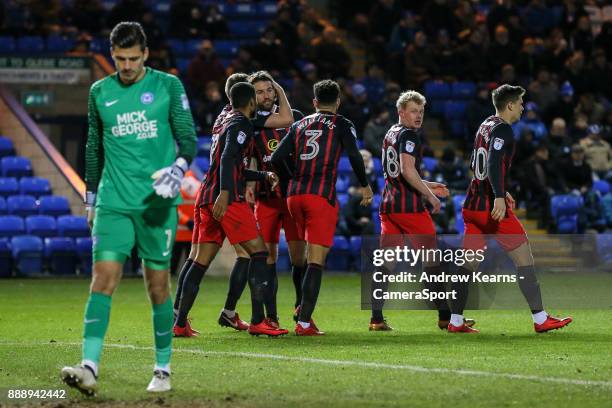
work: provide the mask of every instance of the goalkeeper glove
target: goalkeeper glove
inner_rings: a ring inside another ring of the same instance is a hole
[[[154,180],[153,185],[156,194],[164,198],[173,198],[177,197],[180,191],[181,183],[185,173],[188,168],[187,162],[183,157],[178,157],[172,166],[163,168],[157,171],[151,176]]]

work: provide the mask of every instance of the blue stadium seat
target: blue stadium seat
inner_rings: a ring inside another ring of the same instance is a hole
[[[11,248],[17,271],[21,274],[38,274],[42,272],[43,266],[43,243],[40,237],[28,235],[19,235],[21,236],[16,236],[11,239]]]
[[[156,0],[153,4],[153,12],[157,15],[162,15],[167,14],[169,13],[172,1],[170,0]]]
[[[425,96],[428,100],[439,99],[449,99],[451,95],[451,89],[448,83],[438,80],[434,80],[425,82],[424,90]]]
[[[348,271],[350,264],[350,246],[348,240],[343,236],[335,236],[332,247],[327,258],[326,269],[334,271]]]
[[[381,194],[384,189],[385,184],[385,180],[384,176],[380,175],[377,177],[377,181],[379,189],[381,192]]]
[[[383,174],[382,160],[378,157],[374,157],[372,160],[375,173],[379,176],[382,176]]]
[[[352,260],[354,266],[356,271],[361,271],[361,256],[362,236],[352,236],[350,239],[350,249]]]
[[[48,179],[37,177],[24,177],[19,180],[20,190],[20,194],[31,195],[39,198],[43,196],[51,195],[51,187]]]
[[[2,196],[0,196],[0,215],[7,215],[7,208],[6,199]]]
[[[183,40],[175,38],[171,38],[166,41],[172,50],[174,54],[178,57],[185,55],[185,44]]]
[[[208,170],[210,166],[210,161],[208,157],[197,157],[195,160],[197,166],[199,167],[202,172],[206,173]]]
[[[93,52],[100,53],[104,55],[109,55],[110,53],[110,41],[108,38],[104,37],[97,37],[93,38],[90,44],[90,50]]]
[[[32,176],[32,169],[30,160],[24,157],[16,156],[9,156],[0,159],[1,175],[3,177],[21,177]]]
[[[14,38],[10,36],[0,36],[0,53],[11,53],[15,52],[16,48],[16,44]]]
[[[562,234],[571,233],[578,233],[578,213],[583,204],[583,200],[582,197],[569,194],[567,195],[556,195],[551,198],[551,213],[557,227],[557,232]]]
[[[374,194],[373,197],[371,206],[372,210],[374,210],[379,211],[382,200],[382,195],[378,194]]]
[[[19,194],[19,185],[17,179],[14,177],[0,177],[0,196],[7,197],[13,195]]]
[[[352,167],[349,160],[347,156],[341,156],[338,163],[338,175],[348,177],[353,171]]]
[[[44,196],[40,198],[39,205],[39,213],[42,214],[54,216],[68,215],[72,213],[71,212],[69,202],[67,198],[62,196]]]
[[[232,40],[218,40],[214,42],[215,50],[218,56],[222,58],[228,58],[236,56],[237,53],[240,46],[240,41]]]
[[[59,36],[53,35],[55,36],[49,36],[46,41],[46,48],[48,52],[59,53],[63,53],[69,51],[74,45],[75,41],[71,39],[65,37]]]
[[[340,212],[346,206],[349,200],[349,195],[344,193],[339,193],[341,194],[336,194],[337,199],[339,204]]]
[[[38,204],[35,197],[30,195],[16,195],[7,197],[7,208],[8,214],[12,215],[16,215],[24,217],[38,214]]]
[[[12,215],[8,215],[4,216],[0,216],[0,237],[11,237],[15,235],[19,235],[24,233],[25,231],[24,223],[22,218],[18,216]]]
[[[598,180],[593,182],[593,190],[598,191],[601,197],[602,197],[609,193],[611,188],[609,183],[607,181],[603,180]]]
[[[436,169],[438,162],[439,161],[435,158],[431,157],[423,157],[423,167],[430,173],[431,173]]]
[[[606,263],[612,263],[612,234],[606,233],[601,234],[597,234],[596,239],[597,253],[601,262]]]
[[[177,63],[177,68],[179,72],[181,75],[185,75],[187,73],[189,65],[191,61],[189,58],[178,58],[176,59]]]
[[[99,3],[101,3],[102,7],[105,11],[110,11],[118,2],[119,4],[119,0],[103,0]]]
[[[348,192],[349,184],[349,180],[347,177],[343,176],[338,176],[337,179],[335,187],[336,187],[336,192],[339,193],[346,193]]]
[[[228,21],[229,30],[233,38],[250,39],[259,39],[262,35],[266,27],[267,23],[266,21],[254,21]]]
[[[455,82],[451,85],[452,99],[471,99],[475,97],[476,91],[476,84],[473,82],[463,82],[459,81]]]
[[[261,2],[256,5],[257,9],[257,17],[260,18],[272,18],[277,14],[278,8],[276,2]]]
[[[444,100],[439,100],[433,99],[430,104],[429,101],[427,105],[431,107],[431,114],[437,116],[441,116],[444,114],[446,101]]]
[[[13,156],[15,155],[15,150],[13,141],[7,137],[3,136],[0,136],[0,158],[2,157]]]
[[[57,227],[59,236],[66,237],[86,237],[90,235],[89,225],[86,217],[80,216],[64,215],[57,218]]]
[[[73,240],[67,237],[51,237],[44,240],[45,247],[44,252],[45,257],[48,261],[51,273],[57,275],[72,275],[76,274],[77,259],[75,247]]]
[[[78,237],[75,241],[75,245],[77,256],[78,254],[79,262],[80,273],[84,275],[91,275],[92,271],[92,239],[89,237]]]
[[[245,3],[232,4],[223,2],[220,2],[218,5],[220,12],[225,16],[228,21],[232,18],[255,18],[257,15],[257,10],[255,4]]]
[[[25,36],[17,39],[16,43],[17,51],[24,53],[40,53],[44,51],[45,47],[44,39],[39,36]]]
[[[184,47],[183,51],[184,55],[188,57],[192,57],[196,55],[198,53],[202,40],[200,39],[189,39],[191,40],[186,40],[184,43]]]
[[[466,134],[467,130],[466,129],[466,120],[454,119],[449,121],[450,132],[451,136],[455,138],[464,138]]]
[[[371,215],[372,213],[372,219],[374,226],[374,231],[377,235],[381,233],[381,221],[380,216],[379,209],[373,209]]]
[[[467,102],[463,101],[447,101],[445,105],[445,110],[444,114],[446,119],[450,120],[453,119],[460,120],[465,119],[465,114],[467,106]]]
[[[54,217],[47,215],[32,215],[27,217],[25,223],[26,231],[28,235],[33,235],[41,237],[41,238],[54,237],[57,235],[57,230],[56,221]]]
[[[197,140],[197,145],[198,149],[197,152],[197,156],[205,157],[209,157],[210,153],[210,150],[212,142],[212,137],[210,136],[200,136]]]
[[[12,266],[12,256],[10,244],[9,240],[6,238],[0,238],[0,278],[6,278],[11,276]]]

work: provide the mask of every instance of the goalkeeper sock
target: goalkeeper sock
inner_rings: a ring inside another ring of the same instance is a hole
[[[249,266],[250,258],[237,257],[230,275],[229,284],[229,288],[225,304],[224,309],[235,311],[237,303],[241,296],[245,288],[248,281]]]
[[[296,308],[300,305],[302,296],[301,288],[304,276],[305,270],[305,266],[292,265],[292,278],[295,290],[296,299],[294,307]]]
[[[94,363],[94,373],[97,374],[97,367],[99,364],[104,339],[109,323],[111,303],[112,297],[98,292],[91,292],[85,308],[84,325],[82,353],[82,359],[85,364],[91,366],[90,362]]]
[[[180,327],[185,327],[187,318],[199,291],[199,286],[204,275],[208,267],[200,264],[194,261],[186,275],[183,284],[183,288],[180,302],[178,315],[176,321],[176,325]]]
[[[303,296],[300,310],[299,319],[300,322],[309,322],[316,305],[319,293],[322,279],[322,274],[323,266],[315,263],[309,263],[307,267],[302,289]]]
[[[276,298],[278,287],[278,278],[276,270],[276,263],[271,264],[267,264],[267,276],[266,280],[271,283],[270,291],[269,296],[265,303],[266,316],[271,318],[278,319],[277,312],[277,303]]]
[[[265,318],[264,309],[264,304],[268,299],[270,295],[270,289],[272,282],[268,281],[268,277],[266,260],[268,256],[268,251],[263,251],[252,254],[249,264],[249,280],[248,278],[251,294],[252,312],[251,323],[257,325]]]
[[[164,371],[169,372],[169,366],[172,349],[173,325],[173,316],[172,303],[170,297],[162,304],[153,304],[152,308],[153,326],[155,342],[156,368],[160,368]]]
[[[188,258],[185,262],[179,274],[177,281],[177,286],[175,298],[174,303],[174,311],[175,315],[178,315],[178,311],[179,309],[182,290],[182,286],[186,275],[194,260]]]

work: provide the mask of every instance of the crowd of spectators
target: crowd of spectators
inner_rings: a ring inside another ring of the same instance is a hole
[[[398,119],[394,103],[402,89],[413,88],[422,91],[427,80],[476,82],[476,94],[467,107],[465,140],[453,140],[460,150],[448,149],[438,153],[426,148],[426,154],[438,156],[438,165],[429,175],[445,182],[456,192],[463,192],[470,176],[467,167],[474,132],[483,119],[493,113],[489,91],[502,83],[520,84],[527,89],[524,117],[514,127],[517,143],[513,177],[518,198],[543,227],[553,228],[549,208],[551,194],[572,193],[583,197],[585,214],[605,213],[606,199],[592,188],[594,180],[612,181],[612,107],[612,6],[601,0],[481,0],[378,0],[372,1],[330,0],[325,17],[305,0],[282,0],[277,3],[277,13],[268,20],[257,39],[242,43],[235,56],[226,62],[215,53],[215,41],[233,38],[229,22],[214,1],[171,0],[166,19],[160,19],[149,0],[118,0],[111,10],[105,10],[101,0],[8,0],[0,3],[0,30],[3,35],[71,35],[79,37],[76,47],[86,47],[91,38],[108,35],[109,29],[120,20],[141,21],[150,41],[152,66],[180,74],[188,86],[200,132],[206,135],[225,100],[222,84],[229,73],[268,69],[287,89],[293,106],[306,114],[312,112],[311,87],[319,78],[333,77],[341,84],[345,95],[339,111],[354,122],[366,151],[379,158],[384,133]],[[170,39],[202,41],[186,69],[179,72]],[[356,207],[345,227],[351,234],[370,229]],[[583,228],[606,228],[597,215],[581,217]]]

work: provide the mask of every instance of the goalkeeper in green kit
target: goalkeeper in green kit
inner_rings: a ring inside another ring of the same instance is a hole
[[[177,221],[177,205],[181,200],[179,192],[182,179],[195,153],[196,137],[188,100],[181,82],[175,76],[144,67],[148,54],[145,35],[141,26],[133,22],[121,22],[110,33],[111,53],[117,72],[94,83],[90,91],[88,106],[88,137],[86,151],[86,203],[93,241],[93,272],[89,298],[85,310],[81,365],[62,368],[61,375],[64,382],[87,395],[95,395],[99,361],[104,338],[109,322],[112,295],[121,277],[124,262],[136,244],[139,257],[143,259],[145,282],[152,305],[155,357],[153,377],[146,390],[153,392],[170,391],[170,363],[173,320],[173,308],[169,293],[169,268]]]

